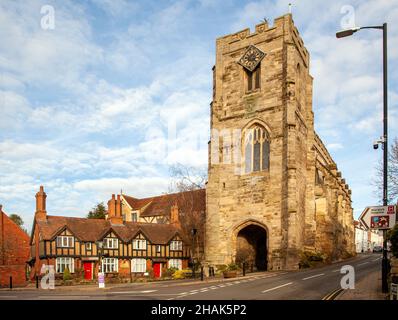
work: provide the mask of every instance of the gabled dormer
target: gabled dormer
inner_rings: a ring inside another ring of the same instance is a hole
[[[147,250],[147,247],[150,242],[144,234],[140,231],[133,237],[132,242],[132,246],[133,250]]]

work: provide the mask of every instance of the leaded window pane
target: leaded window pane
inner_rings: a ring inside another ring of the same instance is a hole
[[[264,141],[263,144],[262,162],[262,170],[267,170],[269,167],[269,151],[270,153],[269,143],[268,141]]]
[[[253,154],[254,158],[253,161],[253,171],[260,171],[260,147],[261,147],[259,142],[258,141],[254,144]]]
[[[251,142],[248,142],[245,147],[245,172],[247,173],[251,172],[252,157],[252,153]]]

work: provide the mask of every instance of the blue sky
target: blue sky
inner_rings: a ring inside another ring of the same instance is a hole
[[[112,193],[123,192],[140,197],[155,195],[167,191],[170,183],[168,166],[177,162],[193,166],[205,166],[207,161],[207,144],[209,133],[209,104],[212,96],[211,69],[215,61],[215,38],[249,27],[253,29],[264,17],[272,24],[273,19],[288,12],[288,2],[292,3],[293,19],[311,55],[310,72],[314,78],[313,106],[316,130],[327,146],[351,188],[354,210],[356,218],[365,206],[375,204],[379,201],[371,183],[376,164],[381,158],[381,150],[373,151],[372,142],[382,134],[382,98],[381,31],[363,30],[349,38],[337,40],[335,34],[347,16],[343,6],[351,5],[357,26],[389,23],[389,84],[390,138],[398,137],[397,87],[398,29],[395,22],[398,18],[398,0],[358,1],[228,1],[138,1],[116,0],[66,1],[1,1],[0,6],[0,151],[0,201],[6,213],[20,213],[29,229],[32,223],[35,202],[34,195],[42,184],[48,194],[47,209],[49,214],[83,216],[99,201],[106,201]],[[41,27],[43,15],[40,10],[45,4],[54,7],[55,28],[46,30]],[[174,123],[177,135],[171,141],[166,138]]]

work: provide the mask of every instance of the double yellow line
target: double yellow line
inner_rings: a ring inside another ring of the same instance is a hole
[[[324,297],[323,296],[322,300],[333,300],[343,291],[345,290],[340,288],[338,289],[337,289],[328,294]]]

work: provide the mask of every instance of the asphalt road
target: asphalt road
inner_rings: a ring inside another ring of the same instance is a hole
[[[175,281],[169,282],[136,283],[102,290],[95,287],[90,287],[78,290],[71,288],[66,289],[44,290],[28,289],[20,290],[0,290],[0,300],[90,300],[94,299],[107,300],[273,300],[277,299],[292,300],[298,299],[303,300],[320,300],[340,287],[340,282],[344,274],[340,273],[342,265],[353,265],[355,272],[355,281],[359,280],[371,272],[381,269],[381,254],[367,254],[358,256],[352,259],[315,269],[284,272],[266,272],[253,275],[248,274],[246,277],[238,279],[224,279],[217,281],[204,281],[200,283],[182,282]]]

